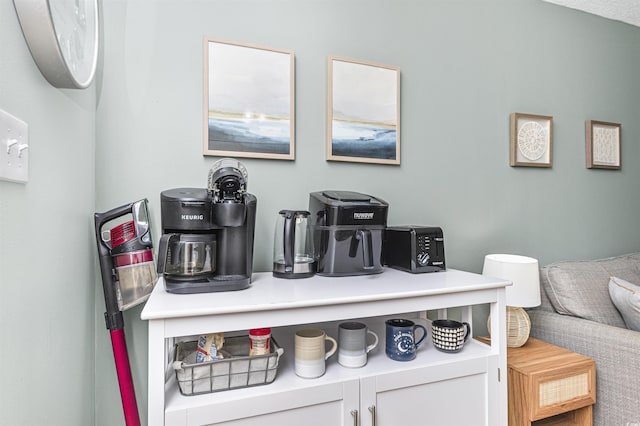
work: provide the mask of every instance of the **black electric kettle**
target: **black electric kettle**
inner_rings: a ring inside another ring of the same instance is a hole
[[[313,276],[316,272],[317,263],[313,254],[313,248],[314,246],[311,234],[309,231],[309,212],[301,210],[280,210],[276,224],[274,240],[273,277],[293,279],[298,278],[305,278]]]

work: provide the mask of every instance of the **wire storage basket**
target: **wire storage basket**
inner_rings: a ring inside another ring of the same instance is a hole
[[[284,354],[283,350],[272,337],[270,354],[249,356],[250,341],[248,336],[227,337],[222,351],[226,354],[227,358],[200,363],[195,363],[197,341],[178,342],[175,346],[173,366],[181,395],[189,396],[267,384],[275,380],[280,357]]]

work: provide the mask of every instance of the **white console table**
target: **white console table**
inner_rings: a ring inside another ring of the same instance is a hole
[[[505,287],[510,282],[455,270],[423,274],[412,274],[386,268],[383,274],[334,278],[316,276],[308,279],[290,280],[273,278],[271,273],[254,273],[251,287],[242,291],[185,295],[168,294],[160,278],[140,317],[149,321],[148,394],[148,425],[189,425],[218,424],[247,426],[273,424],[392,426],[402,424],[507,426],[507,398],[505,308]],[[271,384],[194,396],[181,396],[167,355],[174,338],[217,332],[241,331],[258,327],[271,327],[280,345],[285,349],[275,381]],[[412,362],[398,362],[388,359],[384,352],[384,318],[407,313],[423,313],[436,309],[443,318],[447,308],[461,307],[462,320],[471,323],[473,305],[490,304],[492,341],[489,345],[470,339],[461,352],[454,354],[441,353],[432,346],[430,334]],[[350,369],[340,366],[333,357],[328,360],[326,375],[317,379],[301,379],[293,373],[293,330],[302,325],[320,323],[331,333],[336,323],[351,319],[361,319],[380,334],[380,345],[370,354],[368,364],[362,368]]]

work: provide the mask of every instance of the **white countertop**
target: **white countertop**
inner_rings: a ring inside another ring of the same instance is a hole
[[[250,312],[279,310],[353,303],[389,300],[490,289],[512,285],[509,281],[501,280],[472,273],[450,269],[444,272],[413,274],[385,267],[384,272],[380,274],[343,277],[328,277],[318,276],[302,279],[284,279],[274,278],[271,272],[254,273],[252,277],[252,285],[247,289],[236,291],[190,294],[172,294],[166,292],[163,278],[159,279],[141,314],[142,320],[150,320]]]

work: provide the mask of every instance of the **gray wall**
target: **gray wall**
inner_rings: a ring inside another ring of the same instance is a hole
[[[104,77],[98,90],[97,131],[97,207],[104,209],[136,198],[148,197],[152,205],[155,230],[159,234],[159,191],[177,186],[206,186],[207,173],[216,158],[202,156],[203,36],[294,50],[296,65],[296,162],[250,159],[243,160],[249,171],[249,190],[259,197],[254,269],[270,271],[273,225],[278,208],[306,208],[309,191],[332,188],[355,190],[379,196],[390,202],[390,224],[433,224],[444,228],[448,266],[480,273],[485,253],[515,253],[537,257],[542,264],[558,260],[606,256],[640,250],[640,229],[637,225],[640,139],[639,114],[640,29],[535,0],[435,1],[303,1],[296,0],[184,1],[157,1],[128,0],[103,2],[106,26]],[[336,55],[394,65],[401,68],[402,158],[400,167],[325,161],[326,56]],[[542,114],[554,116],[554,164],[552,169],[511,168],[508,155],[510,112]],[[586,170],[584,132],[586,118],[623,123],[623,171]],[[133,332],[139,395],[145,394],[146,325],[139,320],[139,310],[132,310],[127,318]],[[111,388],[97,394],[99,424],[115,424],[117,390]],[[103,333],[98,330],[98,384],[110,381],[113,375]],[[478,323],[486,322],[486,312],[478,312]]]
[[[639,250],[640,229],[637,225],[639,158],[640,29],[534,0],[437,1],[329,0],[190,0],[111,0],[102,2],[104,26],[103,58],[97,82],[89,91],[57,90],[48,85],[30,59],[10,1],[0,2],[0,107],[29,122],[31,134],[31,181],[25,186],[0,181],[0,362],[6,367],[0,388],[0,425],[90,425],[113,425],[123,422],[109,339],[102,316],[104,304],[96,271],[91,215],[142,197],[150,198],[156,237],[159,233],[159,192],[172,187],[206,185],[207,172],[216,158],[202,156],[202,36],[207,36],[293,50],[296,58],[296,162],[244,159],[250,175],[250,191],[259,197],[255,270],[270,270],[273,223],[279,208],[305,208],[309,191],[331,188],[356,190],[379,196],[390,202],[390,223],[432,224],[444,227],[448,266],[480,273],[484,254],[495,252],[517,253],[537,257],[542,264],[565,259],[594,258]],[[402,74],[402,164],[398,167],[324,161],[326,56],[336,55],[399,66]],[[512,168],[508,165],[508,118],[511,111],[554,116],[554,165],[552,169]],[[584,122],[587,118],[623,123],[623,170],[617,171],[587,170],[584,166]],[[141,415],[146,419],[146,324],[139,319],[140,306],[124,313]],[[487,314],[478,311],[478,322],[484,322]]]
[[[94,423],[95,403],[95,328],[94,321],[96,285],[94,271],[95,246],[91,218],[95,203],[95,88],[81,91],[55,89],[43,78],[32,59],[20,29],[12,1],[2,0],[0,7],[0,108],[28,122],[30,139],[29,160],[30,181],[25,185],[0,181],[0,366],[0,426],[42,425],[89,425]]]

